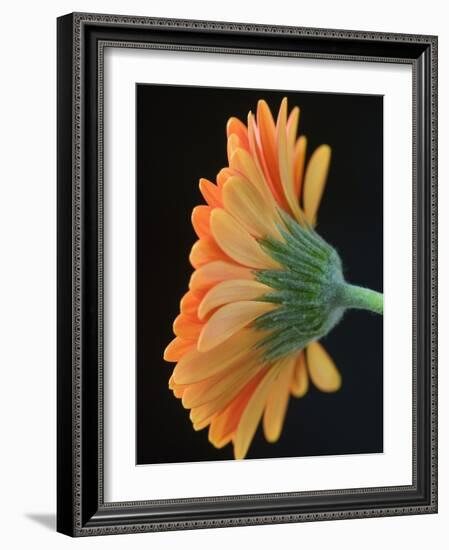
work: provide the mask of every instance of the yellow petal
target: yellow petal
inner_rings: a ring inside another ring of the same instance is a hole
[[[292,380],[291,389],[292,394],[296,397],[303,397],[307,393],[309,384],[308,376],[306,366],[305,353],[301,352],[296,361],[295,368]]]
[[[276,211],[272,203],[267,203],[257,188],[245,179],[240,177],[231,177],[227,181],[223,188],[223,203],[225,208],[249,233],[258,238],[263,238],[268,236],[279,237],[280,233],[276,226],[280,221]]]
[[[243,459],[246,455],[257,428],[257,426],[261,418],[271,387],[273,379],[277,373],[277,369],[268,367],[268,371],[249,400],[242,415],[234,437],[234,455],[236,459]]]
[[[192,291],[199,292],[207,290],[216,284],[224,280],[241,279],[245,279],[252,280],[254,277],[250,269],[228,262],[220,261],[216,261],[204,265],[199,268],[193,273],[189,283],[189,287]]]
[[[198,382],[204,379],[215,375],[230,367],[253,351],[254,347],[263,336],[256,331],[248,329],[249,330],[243,330],[236,334],[226,342],[207,353],[200,352],[196,349],[191,350],[178,362],[173,372],[174,381],[178,384],[190,384]]]
[[[224,281],[211,288],[202,300],[198,309],[198,317],[202,320],[214,309],[223,305],[233,302],[245,300],[254,300],[273,290],[271,288],[259,282],[241,279],[243,280],[238,280]]]
[[[211,228],[213,236],[222,250],[231,258],[235,261],[245,266],[260,269],[267,269],[280,268],[279,264],[264,252],[258,243],[229,213],[224,210],[216,208],[211,212]]]
[[[319,342],[313,342],[307,346],[307,364],[310,377],[314,385],[320,390],[324,392],[333,392],[338,390],[341,386],[341,376],[332,359],[323,347]]]
[[[252,301],[240,301],[225,305],[216,311],[205,324],[201,332],[198,340],[197,347],[200,352],[207,352],[226,341],[237,332],[262,315],[278,307],[276,304]]]
[[[285,97],[281,103],[278,119],[277,138],[279,169],[283,190],[287,203],[296,219],[299,221],[303,219],[303,216],[298,203],[298,199],[294,191],[293,168],[292,159],[289,159],[289,154],[287,140],[287,131],[286,127],[287,121],[287,100]]]
[[[305,214],[310,223],[315,224],[317,213],[326,182],[331,156],[331,148],[327,145],[321,145],[313,153],[308,163],[305,175],[303,197],[303,202]]]
[[[290,390],[295,364],[295,356],[278,361],[278,373],[276,379],[273,381],[267,401],[263,419],[263,426],[266,439],[270,442],[274,442],[278,440],[282,430],[289,400]]]

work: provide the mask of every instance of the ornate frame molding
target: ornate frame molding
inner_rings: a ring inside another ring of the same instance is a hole
[[[58,18],[58,29],[58,531],[75,536],[81,536],[169,530],[429,513],[437,512],[437,38],[432,36],[274,26],[77,13]],[[103,54],[105,46],[277,56],[286,56],[412,64],[413,71],[413,185],[414,191],[413,252],[413,482],[412,486],[258,495],[239,495],[234,497],[107,503],[103,500],[103,263]],[[286,502],[283,513],[262,513],[255,500],[266,504]],[[95,318],[86,314],[86,302],[96,301]],[[97,420],[95,430],[87,428],[84,419],[95,414]],[[191,37],[192,44],[177,43],[177,31]],[[223,513],[207,514],[207,506],[222,504]],[[86,113],[95,102],[96,120],[87,120]],[[95,237],[95,244],[86,244],[86,233]],[[171,507],[169,516],[153,510]],[[139,40],[129,39],[135,30],[139,30]],[[86,329],[95,325],[94,338]],[[331,42],[339,52],[329,52]],[[204,44],[205,37],[215,44]],[[335,505],[335,511],[323,510]]]

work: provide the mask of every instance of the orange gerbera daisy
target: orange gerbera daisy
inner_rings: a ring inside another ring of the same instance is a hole
[[[306,166],[306,137],[297,137],[299,110],[296,106],[288,116],[287,101],[284,97],[275,123],[266,101],[258,101],[256,118],[250,111],[246,125],[236,118],[230,118],[227,125],[227,148],[229,164],[218,173],[215,184],[205,179],[200,179],[200,190],[207,204],[198,206],[192,211],[192,222],[198,238],[190,253],[190,260],[195,270],[190,278],[189,289],[180,302],[180,313],[172,325],[176,337],[165,349],[164,360],[177,363],[169,382],[169,387],[188,410],[195,430],[209,427],[209,440],[218,449],[232,441],[235,459],[244,459],[262,416],[265,438],[274,443],[280,436],[290,396],[301,397],[307,392],[310,380],[322,392],[334,392],[341,387],[341,376],[333,361],[319,342],[341,319],[346,308],[355,307],[383,313],[383,296],[377,292],[347,284],[344,279],[339,255],[314,230],[318,208],[325,187],[331,155],[329,145],[321,145],[313,152]]]

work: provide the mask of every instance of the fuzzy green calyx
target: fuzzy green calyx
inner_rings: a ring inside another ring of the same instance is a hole
[[[283,241],[272,238],[267,238],[260,241],[262,248],[281,265],[283,269],[271,270],[262,270],[255,273],[257,280],[271,287],[273,291],[264,296],[263,300],[280,305],[280,307],[256,319],[256,328],[270,331],[270,335],[263,339],[259,346],[263,349],[266,360],[275,360],[292,352],[301,350],[311,342],[319,339],[327,334],[340,322],[346,309],[351,308],[367,309],[379,313],[383,313],[383,295],[372,290],[348,284],[344,279],[341,260],[336,250],[330,245],[309,225],[300,225],[289,216],[282,212],[282,217],[285,227],[279,227]]]

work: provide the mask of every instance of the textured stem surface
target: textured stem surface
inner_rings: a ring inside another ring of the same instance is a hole
[[[345,284],[342,289],[342,301],[345,306],[349,308],[365,309],[379,314],[383,314],[383,294],[373,290],[355,285]]]

